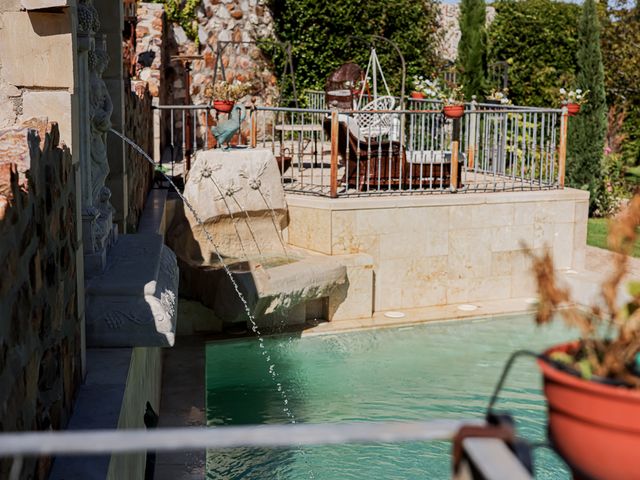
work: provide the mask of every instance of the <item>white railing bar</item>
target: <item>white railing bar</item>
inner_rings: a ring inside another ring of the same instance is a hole
[[[206,448],[213,449],[244,447],[280,447],[358,443],[399,442],[450,440],[463,425],[483,425],[484,421],[474,420],[440,420],[405,422],[296,424],[179,428],[166,428],[146,430],[100,430],[0,433],[0,457],[52,455],[83,455],[151,451],[183,451]]]

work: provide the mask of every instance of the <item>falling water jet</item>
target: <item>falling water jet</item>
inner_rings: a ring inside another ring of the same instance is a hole
[[[192,213],[198,225],[202,226],[202,230],[208,242],[213,246],[217,257],[232,285],[238,297],[242,303],[248,319],[251,324],[252,330],[257,334],[260,348],[265,350],[264,340],[258,326],[247,302],[232,274],[219,251],[218,246],[200,218],[196,211],[186,198],[179,190],[171,178],[163,172],[160,172],[174,189],[185,205]],[[283,411],[291,423],[296,423],[296,419],[294,415],[288,407],[288,397],[280,382],[277,381],[278,375],[274,368],[269,368],[269,373],[276,384],[284,405]],[[117,136],[139,153],[150,163],[155,167],[155,163],[151,157],[138,145],[123,134],[112,128],[108,130]],[[311,478],[315,480],[315,475],[306,457],[304,450],[298,448],[310,469],[309,473]],[[269,367],[273,366],[267,362]]]

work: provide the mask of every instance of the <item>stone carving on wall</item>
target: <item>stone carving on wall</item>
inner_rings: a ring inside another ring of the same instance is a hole
[[[106,137],[111,126],[111,116],[113,112],[113,105],[102,75],[107,66],[109,60],[108,55],[104,47],[104,41],[98,41],[94,51],[89,52],[89,67],[90,75],[89,84],[91,139],[91,162],[92,196],[95,205],[100,204],[100,198],[109,170],[106,146]]]
[[[95,277],[89,287],[86,311],[87,331],[87,345],[99,347],[132,346],[172,346],[174,342],[177,317],[178,271],[176,256],[168,247],[163,245],[163,235],[139,233],[139,234],[121,236],[110,252],[110,260],[108,266],[102,274]]]

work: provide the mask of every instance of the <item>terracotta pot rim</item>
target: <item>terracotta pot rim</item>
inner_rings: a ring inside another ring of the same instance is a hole
[[[616,398],[620,400],[634,402],[640,402],[640,390],[633,389],[623,386],[611,385],[593,381],[586,380],[558,369],[551,363],[542,358],[538,358],[537,363],[543,374],[547,378],[558,383],[597,395]],[[547,357],[552,353],[558,351],[566,351],[576,347],[579,343],[579,340],[556,345],[544,351],[542,355]]]

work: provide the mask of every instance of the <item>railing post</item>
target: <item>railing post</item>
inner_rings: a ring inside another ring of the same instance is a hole
[[[257,111],[254,107],[251,111],[251,121],[250,142],[251,148],[256,148],[257,142]]]
[[[559,156],[559,162],[558,183],[560,188],[564,188],[565,182],[566,159],[567,147],[568,116],[568,110],[566,105],[563,105],[562,110],[561,116],[560,133]]]
[[[467,168],[470,170],[474,168],[475,157],[476,149],[476,140],[477,118],[477,114],[471,113],[468,124],[469,126],[467,134]],[[473,112],[477,109],[477,102],[474,95],[470,107],[470,111]]]
[[[330,195],[333,199],[337,197],[338,184],[338,136],[339,132],[338,115],[337,110],[333,109],[331,113],[331,159],[330,182]]]
[[[459,152],[460,135],[461,127],[461,119],[456,117],[453,121],[451,152],[451,160],[450,183],[450,190],[456,193],[458,186]]]

